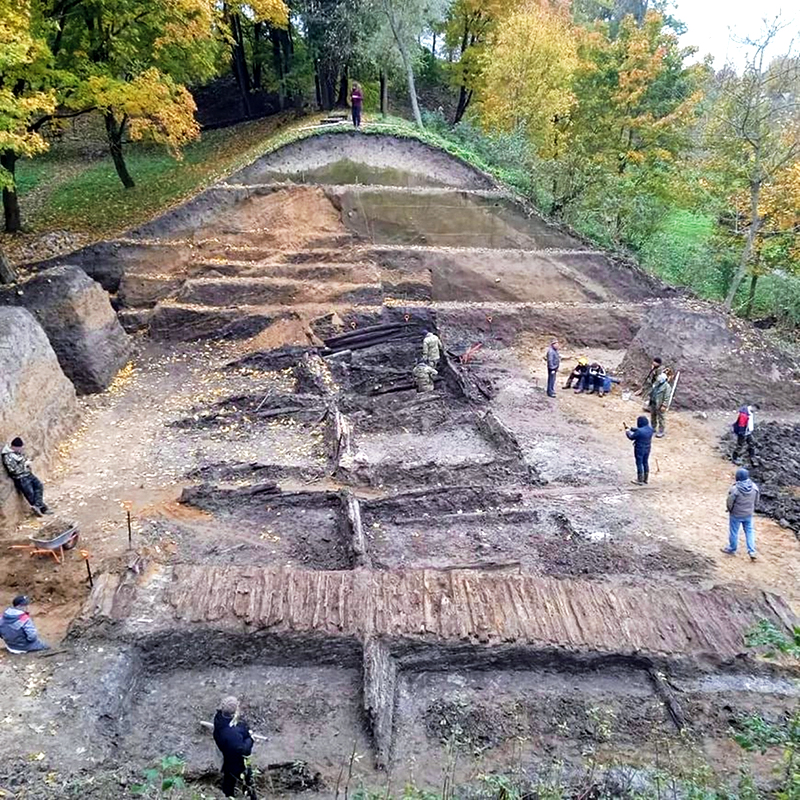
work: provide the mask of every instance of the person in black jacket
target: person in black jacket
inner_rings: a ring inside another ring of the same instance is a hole
[[[244,759],[252,753],[253,740],[247,723],[239,717],[240,709],[238,699],[231,696],[223,699],[215,716],[213,734],[215,742],[223,757],[222,774],[222,792],[227,797],[235,797],[237,784],[240,780],[244,783],[247,767]]]
[[[649,476],[649,458],[654,430],[650,425],[646,416],[639,416],[637,420],[637,428],[626,428],[626,435],[629,440],[633,441],[634,445],[634,454],[637,471],[637,480],[633,482],[640,485],[648,484]]]

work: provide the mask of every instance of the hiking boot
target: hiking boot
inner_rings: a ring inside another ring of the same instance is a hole
[[[52,515],[53,511],[47,506],[43,505],[39,507],[43,515]]]
[[[645,485],[648,484],[649,480],[649,471],[645,471],[643,474],[643,482]]]
[[[44,513],[39,507],[33,506],[32,507],[33,512],[36,516],[41,517],[45,514]]]
[[[722,548],[721,552],[728,555],[735,555],[736,551],[731,549],[728,547],[724,548]]]

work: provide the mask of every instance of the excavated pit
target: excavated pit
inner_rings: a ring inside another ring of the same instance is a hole
[[[754,587],[723,585],[711,559],[676,542],[673,529],[591,433],[549,400],[518,348],[525,337],[562,337],[569,347],[624,351],[638,337],[643,321],[672,291],[517,205],[480,173],[419,143],[349,134],[317,137],[279,150],[117,242],[92,245],[73,258],[112,291],[130,329],[149,330],[154,368],[136,387],[127,403],[144,403],[155,420],[136,440],[147,468],[131,469],[142,492],[153,471],[164,486],[135,529],[141,551],[126,569],[96,575],[94,591],[75,621],[37,727],[26,731],[27,701],[8,691],[14,725],[0,726],[1,751],[47,752],[46,763],[9,759],[10,769],[44,779],[51,769],[69,774],[115,770],[113,786],[86,798],[119,797],[118,773],[132,780],[166,754],[180,754],[196,787],[213,784],[218,755],[203,727],[223,695],[239,694],[252,729],[269,738],[254,750],[263,794],[317,790],[326,795],[411,783],[438,792],[445,771],[456,781],[559,761],[576,770],[589,750],[610,762],[639,765],[696,734],[714,766],[728,767],[727,730],[756,709],[775,721],[797,697],[796,685],[749,655],[743,636],[759,618],[788,630],[794,619],[786,601]],[[448,349],[433,393],[417,394],[411,376],[425,329],[437,331]],[[71,746],[53,747],[51,721]],[[280,339],[283,323],[300,335]]]

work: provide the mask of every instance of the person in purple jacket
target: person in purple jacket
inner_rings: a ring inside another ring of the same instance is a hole
[[[363,93],[361,85],[358,82],[354,82],[351,90],[350,101],[351,99],[352,118],[354,127],[359,128],[361,125],[361,115],[363,100]]]

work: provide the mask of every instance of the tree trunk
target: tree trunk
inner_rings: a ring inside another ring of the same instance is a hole
[[[453,121],[453,126],[457,125],[461,121],[473,95],[473,90],[467,90],[466,84],[462,83],[459,92],[458,102]]]
[[[315,58],[314,65],[314,71],[315,93],[318,110],[322,110],[323,106],[322,101],[321,78],[320,73],[319,61]]]
[[[379,76],[380,88],[380,113],[385,116],[388,112],[388,82],[386,73],[384,70],[380,70]]]
[[[10,186],[3,189],[2,196],[5,224],[5,231],[9,233],[15,233],[21,231],[21,217],[18,196],[15,183]],[[11,175],[15,181],[15,169],[17,158],[17,154],[10,150],[5,150],[0,155],[0,163]]]
[[[263,37],[264,23],[256,21],[253,25],[252,83],[253,88],[257,90],[261,90],[262,84],[263,62],[262,41]]]
[[[122,122],[118,125],[112,111],[105,114],[105,123],[110,150],[113,162],[118,175],[125,188],[133,188],[135,183],[128,170],[124,160],[122,145],[122,141],[127,119],[123,118]]]
[[[398,32],[397,25],[391,5],[391,0],[386,1],[385,9],[389,20],[391,30],[399,51],[407,76],[408,87],[412,110],[416,125],[420,128],[424,128],[417,96],[413,69],[413,65],[406,48]]]
[[[251,86],[249,70],[247,66],[240,17],[234,13],[229,16],[230,31],[232,36],[231,49],[231,66],[239,88],[244,113],[248,117],[252,117],[252,107],[250,95]]]
[[[7,259],[1,248],[0,251],[0,284],[10,284],[16,282],[18,279],[18,275],[15,269]]]
[[[740,285],[746,274],[754,249],[755,241],[762,224],[762,219],[759,214],[758,209],[761,187],[761,182],[751,183],[750,196],[751,201],[750,222],[746,243],[741,258],[724,303],[725,310],[730,312]]]
[[[348,104],[348,85],[349,81],[348,68],[349,67],[345,66],[340,76],[338,94],[336,102],[337,107],[342,108],[347,108]]]
[[[755,273],[751,275],[748,297],[744,315],[747,319],[751,316],[755,297],[757,281],[759,276]]]
[[[286,106],[286,84],[285,80],[286,74],[284,68],[285,62],[281,50],[280,30],[273,28],[270,31],[270,37],[272,45],[273,63],[276,74],[278,78],[278,88],[280,107],[282,111]]]

